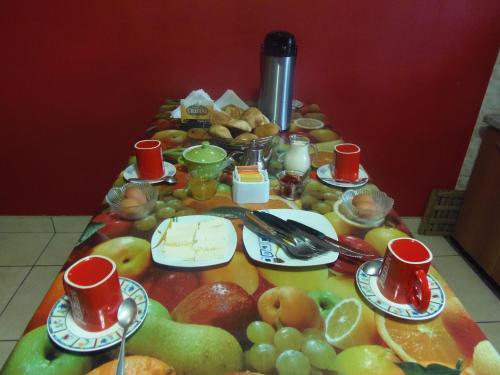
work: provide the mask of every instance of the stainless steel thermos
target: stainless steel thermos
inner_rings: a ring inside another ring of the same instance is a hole
[[[294,35],[288,32],[282,31],[276,31],[267,34],[263,43],[261,53],[261,82],[259,100],[259,109],[273,122],[279,125],[282,130],[288,130],[291,119],[291,114],[293,94],[294,69],[297,52],[297,48]]]

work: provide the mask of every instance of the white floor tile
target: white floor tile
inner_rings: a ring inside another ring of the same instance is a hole
[[[0,313],[2,312],[13,295],[22,282],[29,271],[31,267],[0,267]]]
[[[486,335],[497,351],[500,353],[500,322],[485,322],[483,323],[478,323],[481,329]]]
[[[25,328],[53,281],[60,269],[60,266],[35,266],[29,274],[21,286],[3,312],[0,316],[0,340],[18,340],[22,334]]]
[[[17,342],[18,341],[0,341],[0,369],[1,369],[6,361]]]
[[[38,260],[36,265],[63,265],[66,261],[73,248],[75,247],[78,240],[82,233],[55,233],[55,234]]]
[[[85,228],[89,222],[92,216],[52,216],[52,218],[56,232],[74,232],[81,233]]]
[[[22,266],[33,265],[43,251],[54,234],[52,233],[0,233],[0,266]]]
[[[45,232],[50,233],[54,232],[54,227],[52,222],[50,216],[0,216],[0,232]]]
[[[408,228],[412,233],[413,235],[417,234],[418,228],[420,224],[421,218],[422,217],[401,217],[401,219],[403,222]]]
[[[448,284],[464,305],[474,319],[479,322],[494,321],[500,321],[500,301],[496,296],[486,285],[465,260],[459,256],[445,256],[434,258],[433,264],[445,279]]]

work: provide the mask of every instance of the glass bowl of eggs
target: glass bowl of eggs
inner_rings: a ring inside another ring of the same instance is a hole
[[[358,190],[348,190],[343,193],[341,199],[341,211],[349,219],[365,224],[381,223],[385,217],[392,208],[395,201],[385,193],[380,191],[374,190],[356,189]]]
[[[158,192],[151,184],[145,183],[127,183],[121,187],[113,188],[108,192],[105,199],[113,212],[123,218],[132,220],[144,218],[146,216],[154,209],[156,201],[158,197]]]

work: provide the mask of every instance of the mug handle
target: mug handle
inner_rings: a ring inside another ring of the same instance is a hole
[[[69,298],[71,294],[70,293],[70,289],[68,285],[66,283],[64,279],[64,275],[63,274],[62,285],[63,283],[63,288],[65,292],[65,293]]]
[[[426,311],[429,306],[430,300],[430,291],[428,282],[427,275],[423,270],[416,270],[415,275],[410,294],[410,301],[413,306],[419,311]]]
[[[313,151],[312,155],[310,154],[311,161],[313,162],[316,158],[318,154],[318,149],[316,145],[314,144],[309,144],[309,146]]]

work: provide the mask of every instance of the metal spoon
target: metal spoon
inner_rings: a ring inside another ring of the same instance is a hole
[[[134,178],[128,178],[127,180],[130,182],[138,182],[153,183],[151,184],[157,183],[176,184],[177,181],[175,175],[170,175],[164,177],[160,179],[150,180],[146,179]]]
[[[359,179],[354,181],[344,180],[333,178],[323,177],[325,178],[320,178],[323,180],[327,182],[335,182],[349,184],[359,184],[364,183],[368,181],[368,178],[366,177]]]
[[[118,359],[118,363],[116,371],[116,375],[124,375],[125,371],[125,343],[127,331],[129,327],[135,320],[137,313],[137,306],[135,302],[132,298],[127,298],[121,303],[119,307],[117,316],[119,325],[123,328],[123,332],[119,355]]]
[[[361,266],[363,271],[370,276],[377,276],[379,275],[382,263],[383,258],[378,258],[380,259],[377,259],[366,262]]]

